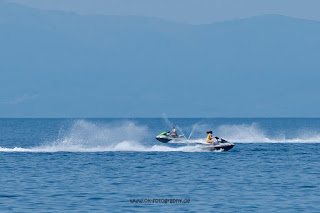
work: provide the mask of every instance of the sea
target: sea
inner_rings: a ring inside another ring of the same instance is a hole
[[[79,119],[0,119],[0,212],[215,212],[320,212],[320,118],[170,118],[129,118],[113,119],[109,118]],[[193,142],[204,141],[208,130],[213,130],[213,135],[223,138],[236,144],[231,150],[210,152],[199,147]],[[162,132],[171,130],[174,125],[179,134],[184,134],[187,140],[177,143],[161,143],[154,138]]]

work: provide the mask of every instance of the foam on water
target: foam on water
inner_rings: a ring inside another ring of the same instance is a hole
[[[206,137],[205,132],[213,129],[213,133],[214,135],[225,139],[231,142],[236,143],[320,143],[320,132],[301,129],[295,131],[295,135],[292,135],[285,132],[276,133],[278,134],[273,133],[273,136],[267,134],[265,130],[256,123],[251,124],[229,125],[222,125],[215,127],[213,127],[207,124],[196,124],[192,126],[191,132],[188,140],[183,141],[171,142],[172,143],[192,143],[201,141],[205,141]],[[196,135],[194,137],[190,139],[192,135]]]
[[[152,136],[147,126],[138,125],[133,122],[114,122],[110,124],[95,123],[83,120],[78,120],[73,123],[70,129],[62,130],[57,140],[45,143],[39,146],[27,148],[19,147],[10,148],[6,147],[0,147],[0,152],[100,152],[121,151],[144,152],[202,152],[203,150],[195,145],[194,142],[204,141],[206,136],[202,133],[208,130],[210,126],[206,124],[196,124],[192,126],[190,136],[195,133],[199,133],[194,138],[183,141],[173,142],[174,143],[185,143],[185,146],[173,147],[169,145],[165,144],[154,145],[156,141],[149,141],[145,138]],[[215,133],[213,134],[235,143],[320,143],[320,134],[316,131],[312,132],[299,130],[295,137],[288,138],[283,134],[278,134],[274,137],[269,136],[257,123],[252,124],[230,125],[221,125],[213,128]]]
[[[245,124],[239,125],[222,125],[217,128],[217,134],[222,137],[232,142],[241,143],[320,143],[320,132],[313,132],[301,130],[296,131],[297,135],[292,137],[285,136],[285,132],[272,137],[267,135],[267,134],[264,130],[260,128],[258,124],[254,123],[250,125]]]
[[[131,122],[127,122],[109,125],[103,124],[96,124],[82,120],[79,120],[74,123],[69,131],[63,133],[58,140],[40,146],[29,148],[24,148],[18,147],[12,148],[0,147],[0,152],[98,152],[121,151],[148,152],[170,152],[174,151],[187,152],[192,152],[203,151],[195,146],[185,146],[176,148],[162,145],[157,145],[149,146],[143,145],[138,141],[142,141],[148,133],[148,128],[144,126],[139,126]]]
[[[135,142],[126,141],[118,144],[114,146],[108,146],[100,147],[86,148],[78,146],[60,147],[62,146],[45,146],[30,148],[23,148],[19,147],[11,148],[0,147],[0,152],[115,152],[119,151],[134,152],[202,152],[205,151],[195,146],[186,146],[175,148],[166,146],[156,145],[149,147],[147,147]]]

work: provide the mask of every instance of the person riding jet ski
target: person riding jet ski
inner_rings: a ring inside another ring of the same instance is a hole
[[[215,145],[215,143],[214,139],[217,139],[215,140],[219,139],[219,138],[215,136],[214,138],[212,135],[212,131],[207,131],[207,135],[208,133],[206,141],[208,143],[212,143],[210,144]]]
[[[156,139],[161,142],[164,143],[168,143],[170,141],[181,141],[186,140],[185,136],[183,135],[178,135],[178,134],[174,126],[173,126],[171,131],[165,132],[163,132],[156,136]]]
[[[179,136],[178,135],[174,126],[172,127],[172,131],[170,131],[171,135],[171,137],[175,138]]]

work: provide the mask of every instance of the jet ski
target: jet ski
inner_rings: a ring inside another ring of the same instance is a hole
[[[156,137],[157,140],[163,143],[174,142],[186,140],[186,139],[184,135],[179,135],[176,137],[171,137],[173,136],[169,133],[171,132],[163,132],[158,135]]]
[[[205,150],[210,151],[227,151],[233,148],[234,144],[231,142],[229,142],[224,139],[216,137],[217,141],[216,140],[215,145],[212,145],[212,144],[205,141],[203,142],[196,142],[197,146],[198,147]]]

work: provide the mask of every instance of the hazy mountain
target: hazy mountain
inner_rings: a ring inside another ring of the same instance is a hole
[[[206,25],[189,25],[169,22],[157,19],[133,16],[112,16],[82,15],[64,12],[39,10],[0,1],[0,117],[133,117],[146,116],[158,117],[164,112],[173,117],[254,116],[319,116],[320,99],[318,98],[320,71],[320,22],[303,20],[275,15],[269,15]]]

